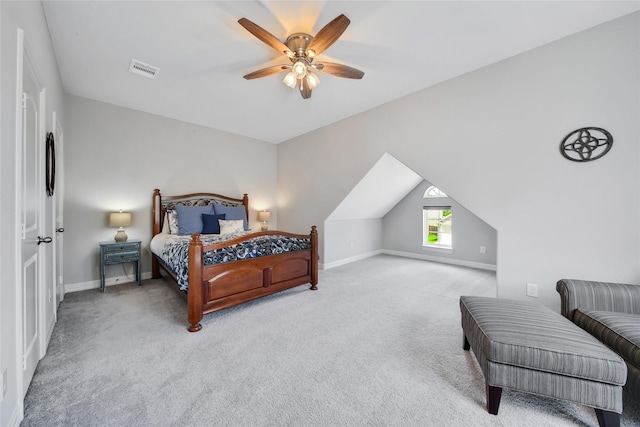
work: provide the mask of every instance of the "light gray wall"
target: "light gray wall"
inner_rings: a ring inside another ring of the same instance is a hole
[[[278,145],[278,200],[280,225],[286,229],[306,229],[309,223],[321,224],[366,172],[386,152],[447,190],[448,194],[498,231],[498,297],[525,299],[526,282],[539,284],[539,301],[558,310],[559,302],[554,283],[563,277],[630,282],[640,282],[640,169],[639,92],[640,54],[639,13],[635,13],[459,77]],[[561,139],[571,131],[584,126],[598,126],[610,130],[616,141],[611,151],[603,158],[586,164],[565,160],[558,151]]]
[[[121,209],[133,212],[133,224],[125,230],[130,239],[141,239],[143,247],[143,272],[150,272],[151,207],[153,189],[158,188],[167,195],[207,192],[239,197],[244,193],[248,194],[251,208],[249,221],[252,228],[260,230],[256,210],[271,209],[270,229],[278,229],[278,216],[275,204],[276,196],[276,145],[261,141],[75,96],[67,95],[66,108],[69,122],[65,131],[65,244],[64,273],[67,286],[99,280],[99,241],[113,240],[115,230],[107,226],[107,213]],[[107,272],[107,278],[123,276],[123,265],[112,265]],[[133,274],[132,266],[127,266],[128,274]]]
[[[323,268],[330,268],[347,262],[366,257],[381,250],[382,248],[382,239],[383,223],[381,218],[368,219],[332,220],[325,221],[324,226],[325,255],[323,259]]]
[[[423,198],[425,191],[432,183],[425,181],[411,192],[384,217],[382,225],[383,237],[383,246],[385,250],[414,254],[427,258],[442,258],[445,262],[458,261],[462,264],[486,268],[490,268],[496,265],[497,243],[497,233],[494,229],[452,198]],[[453,248],[451,252],[447,252],[440,250],[423,249],[423,206],[451,206],[453,214]],[[480,253],[480,246],[485,246],[486,253]]]
[[[22,375],[21,362],[18,358],[17,350],[22,344],[17,334],[21,327],[16,321],[16,303],[18,284],[16,269],[20,258],[16,249],[19,241],[16,213],[16,204],[20,196],[16,191],[16,150],[17,56],[18,27],[24,30],[25,48],[41,85],[45,90],[45,132],[53,131],[53,111],[57,112],[57,121],[64,125],[65,121],[63,106],[63,89],[45,19],[40,2],[22,2],[0,1],[0,143],[0,286],[0,372],[7,370],[7,393],[0,404],[0,426],[16,425],[22,414],[22,397],[17,388],[18,380]],[[45,201],[45,210],[51,211],[51,198]],[[49,319],[50,313],[48,307],[44,318]],[[44,250],[53,250],[51,246]]]

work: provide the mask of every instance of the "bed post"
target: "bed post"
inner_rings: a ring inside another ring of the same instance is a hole
[[[160,233],[161,229],[161,215],[162,211],[161,202],[161,195],[159,189],[154,189],[152,204],[152,237]],[[155,279],[159,278],[160,276],[159,266],[156,257],[152,255],[152,278]]]
[[[189,285],[187,294],[188,308],[188,320],[190,324],[188,328],[189,332],[196,332],[203,328],[200,323],[203,317],[202,304],[203,306],[202,295],[202,271],[203,247],[200,238],[200,234],[193,234],[189,247],[188,276],[188,281]]]
[[[317,290],[318,276],[318,241],[317,228],[314,224],[311,229],[310,239],[311,241],[311,286],[310,290]]]
[[[245,208],[245,212],[247,220],[248,221],[250,221],[249,216],[249,207],[248,194],[246,193],[244,193],[242,201]]]

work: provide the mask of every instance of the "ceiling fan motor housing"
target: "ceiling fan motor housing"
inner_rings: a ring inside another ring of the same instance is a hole
[[[305,53],[308,46],[313,38],[311,35],[304,33],[294,33],[289,36],[286,41],[286,45],[291,51],[295,53],[296,57],[306,57]]]

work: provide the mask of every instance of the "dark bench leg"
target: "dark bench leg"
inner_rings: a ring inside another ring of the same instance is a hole
[[[490,414],[497,415],[500,403],[502,391],[502,388],[498,387],[491,386],[487,384],[486,387],[486,393],[487,409]],[[465,334],[463,332],[463,349],[466,351],[470,350],[470,344]]]
[[[614,412],[601,410],[602,409],[595,409],[595,411],[598,421],[600,427],[620,427],[620,414]]]
[[[490,414],[497,415],[500,403],[502,391],[502,388],[498,387],[491,386],[487,384],[486,387],[486,391],[487,409]]]

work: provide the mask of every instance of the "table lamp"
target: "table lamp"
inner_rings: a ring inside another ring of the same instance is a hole
[[[261,230],[264,231],[268,230],[267,222],[270,221],[270,212],[265,210],[258,212],[258,221],[262,221],[262,225]]]
[[[128,238],[125,232],[124,227],[130,226],[132,221],[132,216],[130,212],[122,212],[122,210],[119,212],[114,212],[110,213],[109,220],[109,227],[118,227],[118,229],[114,239],[117,242],[126,242]]]

